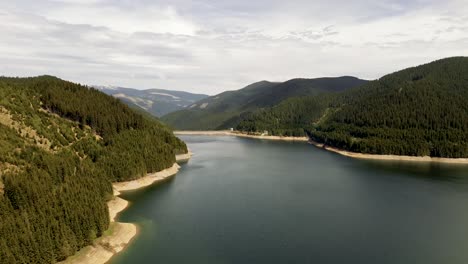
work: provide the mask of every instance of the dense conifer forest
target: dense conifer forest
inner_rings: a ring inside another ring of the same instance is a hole
[[[236,129],[248,132],[257,132],[266,130],[275,135],[297,136],[308,135],[315,141],[343,149],[363,153],[457,158],[468,157],[468,58],[458,57],[440,60],[424,65],[407,69],[385,76],[380,79],[335,95],[296,98],[288,100],[274,107],[266,109],[245,116]]]
[[[324,115],[328,106],[335,95],[331,94],[311,97],[299,97],[291,98],[282,102],[278,105],[271,108],[264,109],[243,115],[242,120],[237,127],[238,130],[249,132],[257,132],[268,131],[268,133],[273,135],[301,137],[306,136],[306,130],[310,129],[312,125]]]
[[[173,135],[171,131],[157,121],[135,112],[119,101],[96,90],[48,76],[32,78],[0,78],[0,263],[54,263],[64,259],[102,235],[109,225],[107,202],[112,196],[111,182],[129,180],[170,167],[175,161],[175,154],[187,152],[185,144]]]
[[[321,94],[334,93],[362,85],[368,81],[348,76],[339,77],[306,79],[294,79],[280,83],[261,81],[247,86],[239,90],[231,91],[227,91],[220,94],[203,99],[193,104],[186,109],[167,114],[160,119],[176,129],[187,130],[213,130],[226,129],[237,126],[244,116],[257,110],[274,106],[290,98],[304,96],[311,96]]]

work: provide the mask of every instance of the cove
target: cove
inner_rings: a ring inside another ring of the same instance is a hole
[[[137,263],[162,263],[166,264],[189,263],[217,264],[246,263],[452,263],[468,263],[468,169],[466,165],[357,160],[319,149],[306,143],[290,142],[279,142],[223,136],[181,136],[195,154],[187,164],[183,165],[177,176],[167,182],[141,190],[125,193],[122,197],[132,203],[121,215],[118,221],[137,223],[141,229],[139,235],[125,251],[112,259],[112,264]]]

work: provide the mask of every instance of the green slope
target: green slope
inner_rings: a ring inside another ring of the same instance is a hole
[[[237,130],[251,133],[267,131],[269,134],[283,136],[295,136],[299,137],[306,136],[306,130],[311,129],[314,123],[315,123],[323,116],[325,116],[328,112],[329,105],[337,95],[335,94],[324,95],[305,97],[296,97],[288,99],[273,107],[258,110],[254,112],[244,115],[236,127]]]
[[[174,128],[182,130],[211,130],[224,129],[236,126],[245,114],[262,108],[274,106],[282,101],[292,97],[317,95],[324,93],[337,92],[364,84],[366,81],[351,77],[340,77],[338,78],[295,79],[282,83],[275,83],[264,81],[255,83],[237,91],[228,91],[199,101],[192,105],[188,109],[171,113],[162,117],[161,120]]]
[[[48,76],[34,78],[0,78],[0,259],[2,263],[53,263],[64,259],[83,247],[92,243],[93,239],[102,235],[109,225],[108,209],[106,202],[112,195],[111,182],[133,179],[171,166],[175,160],[174,153],[186,152],[186,145],[174,136],[171,131],[159,123],[133,111],[118,100],[92,89]]]
[[[460,158],[458,157],[468,157],[468,57],[458,57],[440,60],[424,65],[407,69],[385,76],[380,79],[331,97],[301,98],[292,104],[266,110],[248,116],[239,124],[238,128],[245,131],[254,131],[269,130],[274,133],[283,134],[297,134],[304,130],[316,141],[347,150],[366,153]]]

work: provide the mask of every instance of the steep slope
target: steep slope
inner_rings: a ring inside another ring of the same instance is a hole
[[[335,94],[329,94],[325,95],[322,95],[306,97],[296,97],[288,99],[275,106],[270,108],[260,109],[254,112],[242,116],[242,119],[236,127],[236,130],[251,133],[258,133],[266,131],[271,135],[301,137],[306,136],[306,131],[311,129],[314,123],[318,122],[319,119],[329,113],[329,105],[337,95]]]
[[[130,106],[137,106],[155,116],[158,117],[162,116],[168,113],[183,109],[197,101],[208,97],[208,95],[200,94],[195,94],[181,91],[177,91],[158,89],[153,89],[141,90],[129,88],[116,87],[96,86],[94,87],[107,94],[118,98]]]
[[[283,105],[281,109],[273,108],[247,116],[237,128],[249,132],[267,130],[273,133],[286,134],[299,133],[305,129],[313,140],[350,151],[377,154],[394,154],[399,155],[445,157],[451,158],[468,157],[468,57],[455,57],[441,60],[393,73],[355,89],[348,90],[331,98],[320,97],[299,99],[293,104]]]
[[[112,195],[111,182],[138,178],[149,172],[159,171],[172,166],[175,160],[174,154],[187,151],[185,144],[173,136],[172,132],[158,122],[146,118],[130,109],[119,101],[96,90],[47,76],[32,78],[0,78],[0,178],[2,183],[0,191],[0,258],[2,263],[53,263],[64,259],[102,235],[109,225],[109,216],[106,202]]]
[[[240,90],[234,91],[227,91],[222,93],[199,101],[189,106],[188,109],[171,113],[162,117],[161,120],[169,125],[182,130],[192,130],[217,129],[228,120],[237,116],[239,116],[242,105],[252,97],[263,91],[276,85],[276,83],[262,81],[250,85]]]
[[[310,134],[315,140],[352,151],[369,153],[420,156],[446,157],[451,158],[468,157],[468,58],[459,57],[441,60],[388,75],[357,90],[346,94],[333,106],[336,110]]]
[[[337,92],[364,84],[366,81],[351,77],[340,77],[336,78],[300,79],[295,79],[282,83],[275,83],[264,81],[252,84],[240,90],[226,92],[205,99],[197,102],[185,110],[174,112],[162,117],[162,121],[177,129],[186,130],[225,129],[231,127],[235,127],[242,118],[242,116],[261,108],[273,106],[288,98],[302,96],[309,96],[324,93]]]
[[[252,97],[246,105],[247,108],[251,107],[255,108],[273,106],[281,102],[286,99],[294,97],[311,96],[326,93],[334,93],[342,91],[365,84],[367,81],[359,79],[354,77],[344,76],[345,77],[329,78],[303,79],[293,79],[264,90]]]

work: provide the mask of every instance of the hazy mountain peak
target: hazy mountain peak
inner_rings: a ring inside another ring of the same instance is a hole
[[[200,94],[194,94],[189,92],[160,89],[154,89],[156,88],[142,90],[113,86],[93,86],[96,88],[107,94],[111,95],[121,100],[131,106],[141,108],[155,116],[159,117],[168,113],[179,110],[184,109],[195,102],[204,98],[208,97],[208,95]]]

